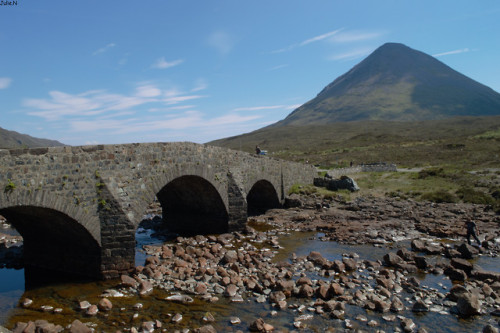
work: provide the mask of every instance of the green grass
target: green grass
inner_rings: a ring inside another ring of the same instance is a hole
[[[215,141],[210,144],[251,152],[257,144],[263,149],[268,150],[269,155],[283,159],[320,165],[324,168],[345,167],[352,161],[356,164],[377,162],[382,161],[396,164],[402,167],[414,167],[443,166],[465,170],[489,167],[498,167],[500,163],[500,133],[500,116],[493,117],[461,117],[432,121],[410,122],[366,121],[337,123],[318,126],[292,126],[263,129],[239,136]]]

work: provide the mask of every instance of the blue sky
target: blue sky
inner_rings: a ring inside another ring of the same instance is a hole
[[[350,69],[378,47],[387,42],[398,42],[436,57],[446,65],[500,92],[500,2],[496,0],[466,1],[459,0],[421,1],[388,0],[366,1],[308,0],[230,0],[224,1],[194,0],[100,1],[18,0],[16,5],[0,5],[0,127],[43,138],[53,139],[71,145],[169,141],[191,141],[199,143],[252,131],[282,119],[300,105],[315,97],[323,87]]]

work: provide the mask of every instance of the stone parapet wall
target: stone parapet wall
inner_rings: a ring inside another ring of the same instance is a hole
[[[312,183],[317,173],[313,166],[279,160],[265,156],[259,156],[218,147],[185,142],[175,143],[154,143],[25,149],[0,150],[0,214],[7,213],[15,207],[36,207],[59,212],[73,223],[77,223],[86,230],[102,249],[101,272],[110,277],[133,267],[135,231],[148,206],[163,187],[173,180],[183,176],[197,176],[210,183],[218,192],[226,208],[230,221],[230,229],[242,229],[246,220],[246,196],[257,181],[266,180],[276,189],[279,199],[283,201],[290,187],[296,183]]]

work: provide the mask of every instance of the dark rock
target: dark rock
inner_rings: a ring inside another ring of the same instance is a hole
[[[413,251],[422,252],[426,251],[425,250],[426,245],[425,244],[423,241],[417,239],[413,239],[411,243],[411,247]]]
[[[249,330],[253,332],[269,332],[274,330],[274,328],[272,325],[268,324],[266,324],[262,318],[258,318],[249,326]]]
[[[427,258],[420,256],[415,256],[414,259],[416,266],[420,269],[424,270],[428,268],[429,266]]]
[[[397,250],[397,255],[401,257],[404,261],[413,261],[415,256],[414,253],[413,253],[405,248],[404,248]]]
[[[458,297],[457,302],[457,309],[459,314],[464,317],[467,317],[475,315],[480,314],[481,308],[481,303],[477,295],[472,293],[466,293]]]
[[[471,273],[471,277],[477,280],[485,281],[489,279],[493,281],[495,281],[500,282],[500,272],[487,271],[481,270],[473,270]]]
[[[401,257],[394,253],[387,253],[383,258],[386,265],[390,267],[393,267],[397,265],[398,264],[402,264],[404,261]]]
[[[471,263],[465,259],[459,258],[452,258],[450,264],[455,268],[464,271],[468,275],[470,275],[473,268],[473,267],[472,263]]]
[[[483,328],[482,332],[485,333],[498,333],[499,331],[498,329],[490,324],[488,324]]]
[[[346,270],[351,271],[352,271],[357,269],[357,262],[355,259],[351,258],[344,258],[343,257],[342,262],[344,265]]]
[[[421,300],[417,300],[414,304],[412,308],[412,311],[415,312],[427,312],[429,311],[429,307]]]
[[[463,285],[458,284],[454,284],[456,285],[453,285],[449,292],[447,296],[448,299],[454,302],[455,302],[459,299],[458,298],[469,292],[467,290]]]
[[[405,318],[401,320],[401,327],[402,327],[404,332],[409,333],[414,332],[416,328],[416,324],[409,318]]]
[[[449,267],[445,269],[444,274],[448,276],[451,280],[458,281],[465,281],[467,278],[467,274],[462,270],[451,267]]]
[[[319,252],[315,251],[311,251],[308,256],[307,259],[313,262],[314,262],[314,264],[321,267],[327,264],[327,261]]]
[[[467,259],[471,259],[479,253],[479,251],[474,247],[465,243],[462,243],[457,249],[461,254],[462,258]]]
[[[394,297],[391,303],[390,310],[390,311],[395,312],[400,312],[404,310],[405,308],[404,304],[402,302],[398,297]]]

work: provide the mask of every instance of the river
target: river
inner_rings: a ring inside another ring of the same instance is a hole
[[[92,317],[84,316],[78,309],[78,302],[86,300],[93,304],[98,302],[103,290],[117,287],[118,281],[106,281],[82,283],[61,283],[25,290],[24,269],[0,269],[0,324],[12,329],[16,322],[44,319],[64,327],[77,318],[100,331],[114,331],[134,326],[138,328],[143,321],[158,319],[164,323],[164,329],[168,330],[198,327],[207,324],[206,317],[209,312],[217,320],[211,324],[219,331],[248,331],[249,323],[261,316],[266,322],[284,331],[294,330],[293,322],[301,315],[311,315],[309,319],[304,319],[304,331],[319,332],[327,327],[344,328],[347,321],[314,314],[312,300],[289,299],[289,304],[306,305],[302,308],[292,307],[274,312],[269,302],[259,303],[250,294],[242,303],[233,303],[221,295],[217,303],[209,303],[196,298],[192,304],[184,305],[164,301],[169,292],[155,289],[154,293],[146,297],[137,296],[113,298],[113,311]],[[280,249],[276,251],[274,260],[288,260],[294,252],[297,256],[306,255],[312,251],[318,251],[328,260],[341,259],[344,254],[354,253],[362,259],[379,260],[389,251],[394,252],[399,248],[405,247],[409,249],[409,241],[403,241],[396,244],[390,244],[391,249],[369,245],[353,246],[321,241],[322,234],[314,232],[297,232],[285,233],[279,236]],[[460,319],[445,308],[440,311],[432,311],[420,314],[407,310],[399,314],[412,319],[420,327],[424,327],[430,332],[470,332],[481,331],[485,324],[494,322],[495,318],[488,315],[478,316],[468,319]],[[353,327],[369,331],[382,330],[389,332],[395,332],[395,322],[388,320],[389,316],[347,304],[345,312]],[[135,236],[137,240],[136,265],[143,265],[146,256],[142,250],[143,245],[162,244],[166,239],[153,237],[153,231],[140,228]],[[445,275],[424,274],[416,274],[422,285],[446,294],[453,284]],[[474,262],[487,270],[500,271],[499,259],[480,255]],[[33,299],[34,304],[28,309],[21,308],[18,303],[25,298]],[[181,313],[184,319],[178,323],[170,323],[172,316]],[[369,271],[359,269],[359,276],[368,276]],[[52,310],[45,312],[40,308],[44,305],[52,306]],[[377,321],[377,327],[370,327],[367,323],[371,320]],[[238,317],[242,323],[231,323],[232,317]],[[412,298],[411,294],[403,293],[400,298]],[[312,273],[308,275],[313,279],[323,278]],[[433,260],[444,260],[438,256],[428,257]]]

